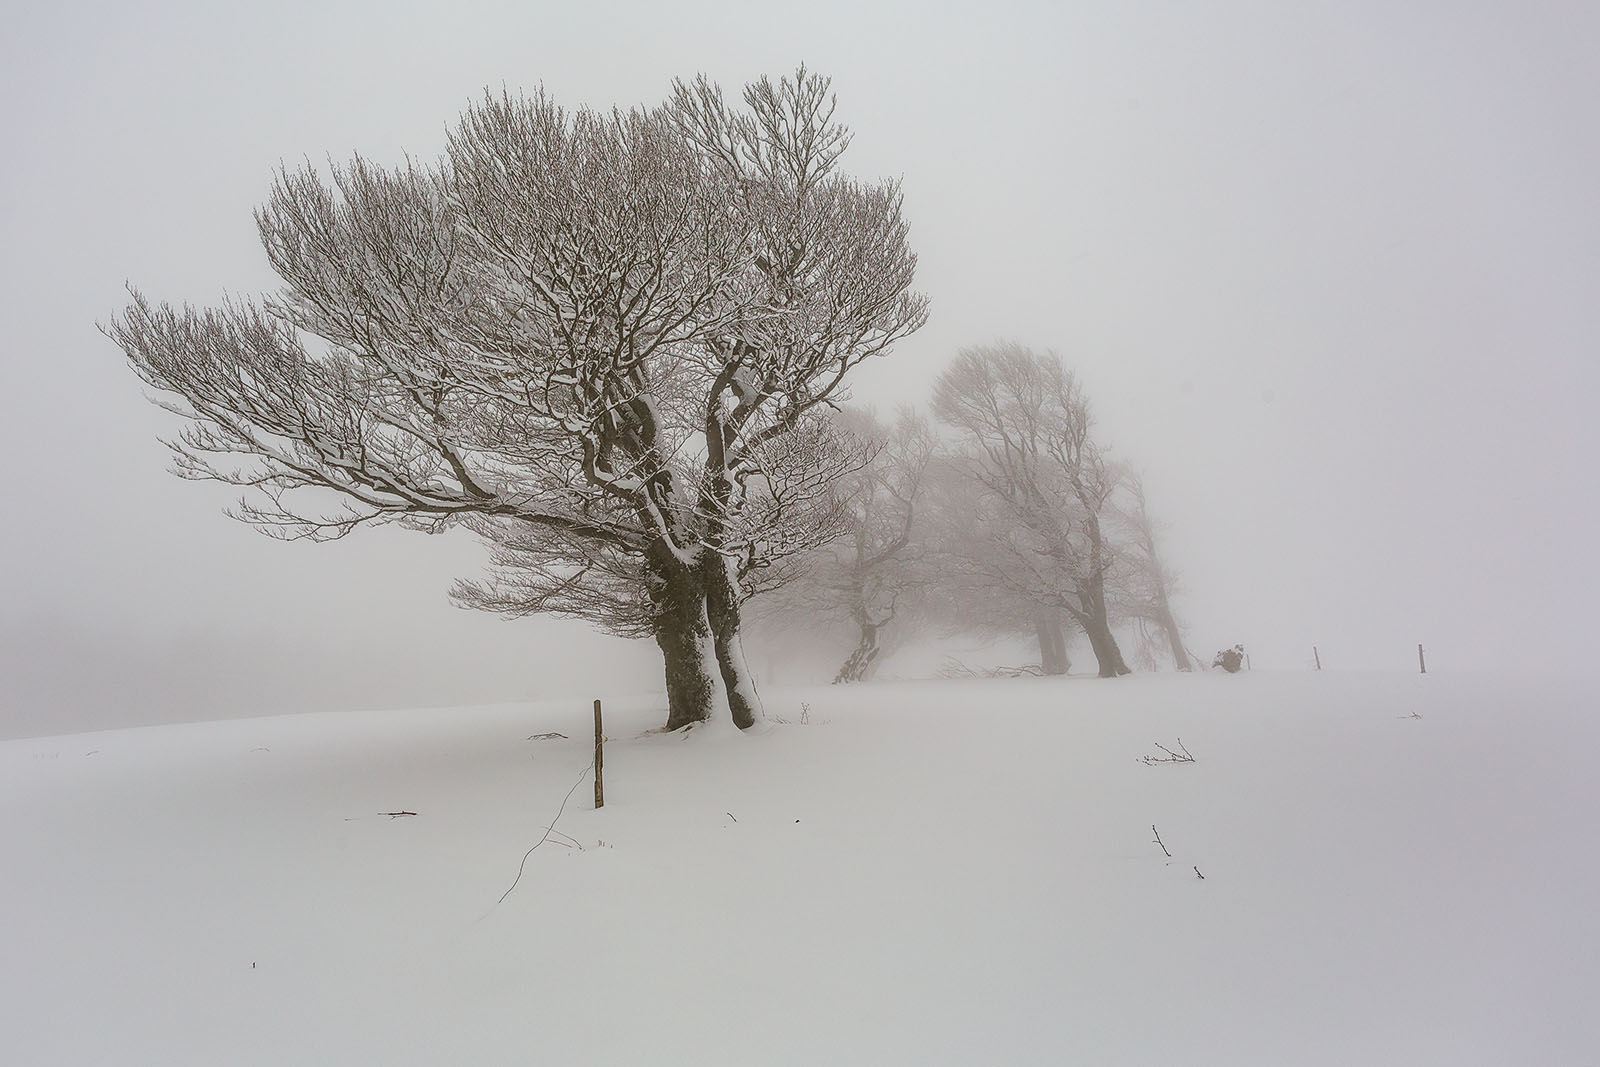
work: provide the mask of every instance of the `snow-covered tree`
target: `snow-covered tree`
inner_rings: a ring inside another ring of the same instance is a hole
[[[668,102],[652,110],[564,112],[547,96],[486,95],[463,114],[436,166],[383,169],[358,158],[325,177],[311,169],[281,173],[256,222],[283,289],[277,296],[201,310],[155,303],[140,295],[106,328],[137,372],[188,424],[173,442],[178,474],[247,486],[238,516],[282,537],[330,538],[385,520],[428,531],[460,523],[491,542],[495,564],[484,580],[457,589],[462,602],[515,614],[545,611],[582,617],[621,634],[653,636],[663,653],[671,729],[726,711],[743,727],[761,714],[740,644],[741,582],[773,561],[824,542],[843,527],[832,484],[860,462],[823,415],[851,370],[917,329],[926,319],[896,182],[857,182],[837,170],[850,135],[834,118],[828,80],[801,69],[791,78],[753,82],[737,107],[706,79],[677,83]]]
[[[963,350],[935,383],[932,408],[941,421],[960,432],[966,451],[955,459],[956,484],[966,490],[947,510],[954,520],[954,550],[966,569],[1024,602],[1063,611],[1089,638],[1102,678],[1130,673],[1111,628],[1107,581],[1120,556],[1107,528],[1109,500],[1118,487],[1118,473],[1093,438],[1090,408],[1075,378],[1054,355],[1041,356],[1016,343],[998,343]]]

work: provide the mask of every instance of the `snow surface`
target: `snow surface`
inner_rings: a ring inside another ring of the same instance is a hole
[[[1600,861],[1596,857],[1600,689],[1591,680],[1261,672],[1257,674],[909,683],[766,693],[770,723],[745,736],[724,725],[682,736],[646,732],[664,717],[650,699],[607,704],[606,808],[592,810],[590,709],[584,702],[258,719],[25,740],[0,744],[0,897],[8,928],[0,975],[0,1059],[13,1064],[1589,1064],[1600,1047]],[[1146,766],[1138,759],[1180,739],[1197,762]],[[495,904],[570,791],[556,834],[530,855],[516,891]]]

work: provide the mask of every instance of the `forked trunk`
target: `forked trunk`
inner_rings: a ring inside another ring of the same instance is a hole
[[[697,571],[673,560],[651,559],[650,593],[654,608],[654,636],[664,658],[665,678],[669,709],[666,729],[674,730],[707,720],[727,704],[726,692],[717,662],[703,583]]]
[[[740,729],[749,729],[762,715],[762,706],[756,687],[755,678],[748,665],[742,648],[741,631],[742,618],[736,574],[732,561],[708,548],[701,558],[699,570],[702,579],[716,662],[726,694],[733,721]]]

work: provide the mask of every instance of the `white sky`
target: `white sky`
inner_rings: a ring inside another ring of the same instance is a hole
[[[362,532],[334,546],[279,545],[220,515],[232,492],[172,479],[157,434],[173,429],[93,325],[122,307],[126,280],[157,298],[204,303],[273,286],[250,219],[279,160],[432,157],[462,105],[487,85],[546,86],[566,105],[658,102],[674,76],[704,71],[728,88],[805,63],[834,77],[842,117],[858,135],[845,165],[859,175],[901,175],[933,322],[858,381],[858,400],[924,403],[928,383],[958,347],[1003,336],[1059,351],[1083,376],[1112,445],[1141,468],[1187,586],[1180,608],[1200,653],[1243,640],[1259,667],[1302,667],[1316,642],[1330,666],[1405,668],[1425,641],[1432,669],[1587,668],[1600,570],[1594,554],[1600,321],[1600,8],[1585,3],[543,4],[494,4],[93,5],[12,12],[0,51],[6,165],[0,169],[0,312],[4,312],[0,448],[7,521],[0,525],[0,736],[232,714],[590,694],[657,683],[655,650],[594,637],[575,624],[504,621],[451,608],[444,592],[477,558],[471,544],[393,531]]]

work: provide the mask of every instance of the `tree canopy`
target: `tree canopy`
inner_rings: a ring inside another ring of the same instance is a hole
[[[671,727],[703,719],[722,704],[745,726],[760,712],[739,645],[740,582],[753,571],[832,538],[847,517],[831,486],[863,459],[824,417],[851,370],[921,327],[926,317],[897,182],[859,182],[837,169],[850,135],[836,120],[828,80],[801,68],[792,77],[754,82],[735,106],[706,78],[678,82],[660,107],[567,112],[545,93],[484,95],[461,116],[436,164],[385,168],[357,158],[325,175],[310,167],[281,171],[255,221],[282,291],[205,310],[157,303],[140,294],[105,328],[138,373],[187,424],[171,442],[180,476],[225,481],[248,489],[235,514],[278,537],[327,539],[379,521],[428,530],[462,524],[493,544],[494,567],[456,592],[462,602],[515,614],[546,612],[578,616],[624,634],[654,636],[665,655]]]

